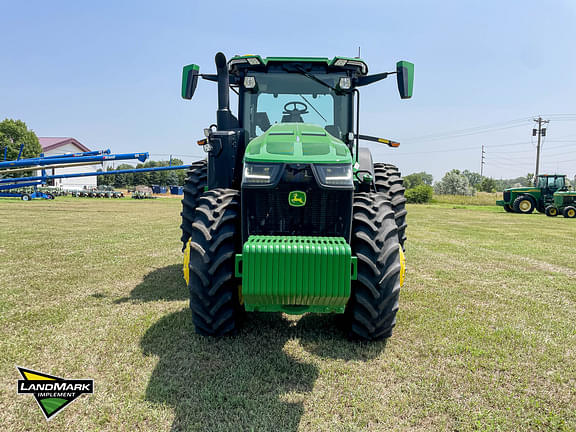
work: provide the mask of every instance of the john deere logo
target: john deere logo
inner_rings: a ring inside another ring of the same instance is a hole
[[[302,191],[291,191],[289,195],[289,204],[290,206],[299,207],[305,206],[306,202],[306,193]]]
[[[48,420],[58,413],[65,407],[81,395],[85,393],[93,394],[94,383],[92,379],[67,379],[20,367],[17,367],[23,379],[18,380],[18,386],[17,390],[18,394],[32,394],[36,400],[45,417]]]

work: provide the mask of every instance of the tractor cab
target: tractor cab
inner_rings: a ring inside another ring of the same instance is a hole
[[[557,191],[567,189],[568,186],[567,183],[566,175],[539,175],[538,178],[537,187],[542,190],[542,193],[548,195],[553,195]]]

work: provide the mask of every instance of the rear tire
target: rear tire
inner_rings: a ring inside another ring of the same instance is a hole
[[[558,209],[555,207],[551,205],[546,207],[545,212],[546,216],[551,217],[556,217],[558,214]]]
[[[406,230],[407,226],[406,219],[407,211],[405,208],[406,202],[405,193],[405,189],[401,175],[397,167],[390,164],[378,163],[374,163],[374,172],[376,188],[377,192],[385,193],[391,203],[398,229],[398,235],[399,241],[403,249],[406,238]]]
[[[536,206],[533,198],[529,196],[524,195],[518,197],[514,200],[513,207],[514,211],[518,213],[531,214],[534,210]]]
[[[193,223],[191,224],[189,276],[190,304],[193,322],[197,333],[206,336],[221,336],[236,333],[241,309],[239,299],[239,286],[241,282],[235,276],[235,256],[240,244],[240,196],[238,191],[230,189],[214,189],[204,193],[198,200]]]
[[[21,196],[21,200],[24,201],[30,201],[31,199],[30,195],[26,194],[24,194]]]
[[[566,218],[576,218],[576,207],[570,206],[566,207],[565,207],[563,211],[563,216]]]
[[[183,243],[183,251],[186,246],[187,242],[190,237],[191,227],[193,221],[198,198],[204,193],[204,190],[207,183],[207,160],[200,160],[192,164],[187,172],[187,177],[183,189],[182,210],[181,214],[182,218],[181,228],[182,232],[181,240]]]
[[[379,193],[359,193],[354,196],[353,230],[351,245],[353,254],[358,258],[358,279],[352,282],[351,296],[345,312],[351,337],[367,340],[381,340],[390,337],[395,324],[399,298],[401,265],[400,260],[400,246],[398,238],[398,232],[393,209],[385,194]]]

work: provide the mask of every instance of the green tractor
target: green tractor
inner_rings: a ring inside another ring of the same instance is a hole
[[[561,191],[554,193],[554,197],[553,204],[546,207],[545,212],[546,216],[555,217],[561,214],[566,218],[576,218],[576,190],[572,190],[570,191]]]
[[[568,186],[566,175],[554,175],[538,175],[536,187],[522,187],[505,189],[503,195],[503,200],[496,201],[496,205],[503,206],[506,212],[529,214],[533,212],[535,209],[541,213],[545,213],[546,208],[554,203],[554,192],[567,190]]]
[[[218,83],[217,123],[204,130],[205,139],[198,142],[207,154],[207,159],[193,163],[188,171],[184,191],[181,229],[184,255],[184,275],[189,288],[193,322],[197,333],[209,336],[235,334],[244,311],[281,312],[295,315],[310,312],[343,314],[350,336],[366,340],[380,340],[389,337],[395,324],[400,289],[404,276],[403,246],[406,238],[406,214],[403,181],[397,168],[390,164],[374,163],[369,149],[359,146],[359,140],[369,140],[397,148],[398,142],[359,134],[359,88],[396,74],[401,98],[406,99],[412,95],[414,65],[406,61],[397,62],[396,71],[369,75],[367,65],[361,59],[344,57],[324,58],[261,57],[257,55],[235,56],[228,62],[222,52],[215,56],[217,74],[200,74],[198,65],[184,66],[181,97],[191,100],[199,77]],[[229,106],[229,89],[238,94],[238,116],[232,113]]]

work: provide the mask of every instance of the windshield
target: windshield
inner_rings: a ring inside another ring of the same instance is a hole
[[[560,189],[564,187],[564,177],[540,177],[539,179],[539,183],[538,187],[541,188]]]
[[[325,128],[327,132],[340,139],[344,139],[345,135],[352,130],[351,113],[352,95],[338,95],[333,90],[310,78],[296,73],[255,73],[251,74],[256,80],[257,92],[251,92],[247,90],[244,92],[243,125],[250,139],[263,134],[272,124],[294,122],[315,124]],[[334,87],[342,74],[315,74],[317,78]]]

